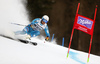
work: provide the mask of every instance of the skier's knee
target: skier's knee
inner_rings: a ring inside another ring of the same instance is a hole
[[[31,36],[35,37],[41,34],[40,33],[39,31],[35,33]]]
[[[40,35],[40,32],[38,30],[37,35]]]
[[[23,30],[23,32],[27,33],[29,30],[28,26],[27,28],[26,26]]]

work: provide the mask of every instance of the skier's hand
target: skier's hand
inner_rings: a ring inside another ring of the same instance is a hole
[[[26,39],[30,39],[31,37],[32,36],[28,35],[27,34]]]
[[[47,42],[49,39],[48,35],[45,39]]]

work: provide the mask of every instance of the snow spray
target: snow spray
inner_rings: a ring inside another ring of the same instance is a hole
[[[28,14],[27,10],[25,8],[25,4],[28,2],[25,0],[0,0],[0,34],[8,36],[13,37],[13,34],[12,29],[13,29],[17,30],[21,28],[15,27],[10,24],[10,22],[13,22],[23,24],[28,24],[29,23]],[[15,28],[19,28],[17,29]]]

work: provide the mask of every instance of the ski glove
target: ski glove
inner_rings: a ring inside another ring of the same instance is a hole
[[[26,39],[30,39],[31,37],[32,36],[28,35],[27,34]]]
[[[49,39],[48,35],[45,40],[48,41]]]

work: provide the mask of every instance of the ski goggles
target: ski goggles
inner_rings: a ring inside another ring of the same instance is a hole
[[[42,21],[46,23],[49,22],[43,18],[42,17]]]

